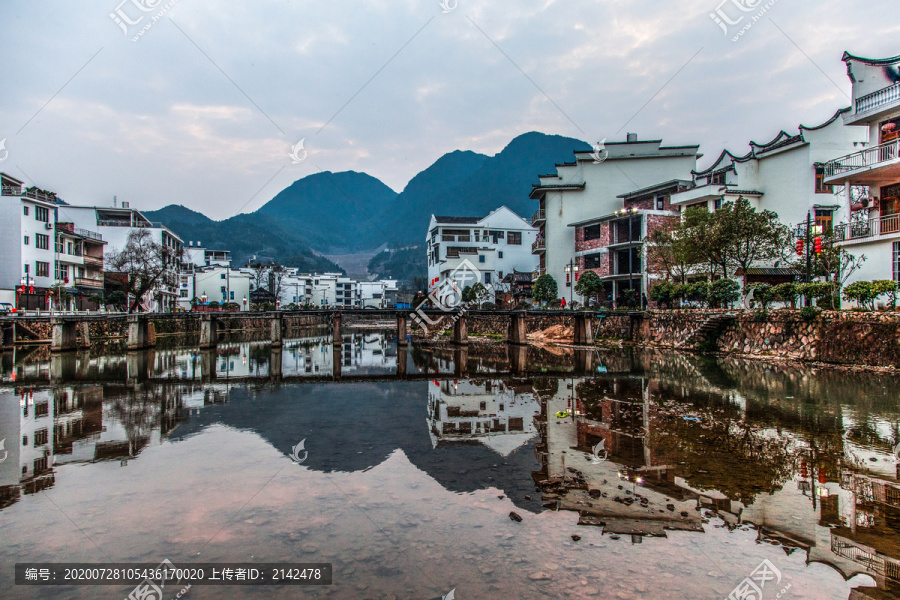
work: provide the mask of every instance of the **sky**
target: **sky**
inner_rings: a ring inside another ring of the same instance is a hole
[[[845,50],[864,57],[900,56],[900,11],[895,0],[838,1],[832,0],[519,0],[512,2],[464,0],[257,0],[253,2],[181,0],[4,0],[0,5],[0,55],[5,79],[0,96],[0,169],[30,185],[54,191],[71,204],[111,205],[114,197],[144,211],[179,203],[218,220],[257,209],[294,181],[320,171],[362,170],[400,192],[410,179],[445,153],[460,149],[495,155],[517,135],[535,130],[594,142],[624,140],[627,132],[673,145],[701,144],[703,168],[725,148],[744,153],[750,140],[769,141],[783,128],[794,134],[799,124],[818,125],[849,103],[850,85],[841,56]]]

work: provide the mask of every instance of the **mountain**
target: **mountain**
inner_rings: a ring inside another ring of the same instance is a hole
[[[379,180],[367,174],[349,171],[337,173],[327,172],[317,173],[296,181],[259,209],[256,214],[274,218],[295,230],[311,246],[324,253],[340,254],[377,248],[385,243],[393,244],[382,228],[383,218],[398,194]]]
[[[527,220],[536,208],[536,203],[529,198],[532,183],[537,183],[539,174],[553,172],[555,164],[572,160],[574,151],[590,150],[588,143],[568,137],[532,132],[517,136],[496,156],[458,150],[445,154],[413,178],[399,195],[375,177],[354,171],[317,173],[296,181],[255,212],[216,222],[183,206],[173,205],[144,213],[151,220],[163,222],[186,240],[202,241],[206,247],[231,250],[237,265],[253,255],[269,256],[290,266],[301,266],[285,262],[289,258],[300,261],[306,270],[341,270],[320,254],[342,255],[374,250],[384,245],[396,249],[419,245],[424,240],[430,216],[435,213],[463,216],[484,216],[503,204]],[[420,276],[421,262],[405,252],[395,256],[383,255],[373,265],[377,270],[397,276],[396,269],[405,263],[418,270],[407,277]]]

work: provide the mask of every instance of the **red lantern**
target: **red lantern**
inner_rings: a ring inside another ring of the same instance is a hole
[[[818,237],[814,238],[814,249],[816,254],[821,254],[823,250],[822,238],[821,237]]]
[[[577,284],[579,278],[580,274],[581,273],[577,272],[575,274],[575,280]]]
[[[30,294],[34,294],[34,287],[32,284],[29,288],[29,292]]]
[[[804,245],[804,241],[801,239],[796,241],[796,251],[798,256],[802,256],[803,255]]]
[[[568,285],[570,282],[570,275],[568,272],[566,275],[566,284]]]

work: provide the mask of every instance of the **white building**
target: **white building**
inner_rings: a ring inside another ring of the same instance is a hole
[[[531,250],[539,259],[535,276],[548,273],[557,281],[560,296],[569,298],[570,294],[565,286],[567,266],[574,260],[576,228],[569,225],[612,213],[622,207],[622,195],[667,181],[689,180],[699,158],[698,145],[666,147],[660,140],[638,140],[636,134],[629,133],[625,142],[606,142],[605,148],[591,152],[575,152],[575,162],[556,165],[556,174],[540,175],[540,183],[532,188],[531,198],[539,201],[539,208],[532,218],[532,224],[540,228]]]
[[[872,59],[857,57],[845,52],[843,57],[852,85],[852,107],[844,116],[844,124],[851,126],[863,126],[867,128],[869,142],[865,148],[829,161],[824,167],[824,184],[842,186],[840,202],[846,218],[836,229],[837,235],[848,252],[856,256],[865,255],[867,259],[859,270],[855,272],[847,283],[860,280],[892,279],[900,282],[900,72],[900,56],[883,59]]]
[[[784,224],[793,227],[805,222],[808,214],[812,223],[830,231],[833,223],[847,217],[847,207],[838,206],[831,186],[824,181],[825,163],[832,157],[844,152],[850,152],[864,145],[867,138],[866,131],[859,127],[845,128],[839,117],[848,113],[850,109],[838,110],[827,122],[811,127],[800,125],[795,135],[782,130],[771,141],[764,143],[750,142],[749,152],[739,156],[725,149],[715,162],[706,169],[692,172],[692,184],[687,190],[673,194],[670,198],[672,205],[680,208],[702,206],[713,212],[724,203],[732,202],[743,196],[755,209],[775,211]]]
[[[150,231],[153,242],[172,249],[176,256],[181,254],[183,242],[180,237],[162,224],[150,222],[138,211],[129,207],[127,203],[122,203],[122,207],[75,206],[69,205],[57,207],[59,221],[74,223],[74,227],[99,233],[108,244],[106,248],[107,255],[120,251],[126,244],[131,231],[140,228]],[[179,263],[175,260],[161,279],[155,292],[143,302],[145,311],[173,311],[177,306],[179,284],[178,273]]]
[[[532,272],[539,260],[530,252],[539,231],[504,205],[484,217],[431,216],[426,243],[428,260],[429,287],[433,288],[444,280],[467,260],[478,269],[480,281],[492,295],[500,288],[502,278],[513,271]]]
[[[31,188],[26,190],[22,182],[4,173],[0,173],[2,180],[2,194],[0,198],[0,239],[2,246],[0,253],[0,302],[7,302],[17,307],[35,309],[48,309],[47,293],[54,284],[55,257],[53,244],[56,203],[56,195]]]
[[[178,303],[179,308],[187,311],[191,310],[191,300],[196,298],[202,303],[216,302],[220,304],[231,303],[237,303],[242,311],[248,311],[251,287],[253,276],[241,270],[233,269],[229,266],[214,265],[209,267],[200,267],[189,273],[181,273],[180,278],[180,283]]]

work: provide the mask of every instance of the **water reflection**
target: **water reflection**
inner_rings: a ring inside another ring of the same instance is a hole
[[[900,594],[900,483],[894,449],[900,438],[900,394],[897,377],[644,351],[576,351],[479,345],[466,350],[438,347],[399,349],[388,333],[351,333],[336,347],[329,338],[311,336],[286,342],[282,351],[252,340],[227,343],[207,353],[175,348],[138,353],[2,358],[0,407],[0,532],[19,518],[32,525],[19,550],[44,539],[36,518],[54,506],[31,507],[27,499],[49,489],[90,496],[103,505],[103,489],[92,489],[101,465],[128,465],[156,447],[154,467],[169,447],[229,431],[250,433],[286,459],[301,438],[310,454],[302,472],[341,479],[338,487],[360,511],[380,510],[374,481],[357,490],[366,474],[392,464],[412,486],[412,496],[390,508],[399,520],[393,536],[402,539],[416,530],[415,498],[436,502],[437,490],[421,491],[420,472],[444,491],[466,495],[448,505],[446,519],[477,520],[484,490],[494,490],[523,515],[574,515],[581,526],[576,537],[598,534],[589,545],[558,544],[563,563],[584,563],[584,548],[601,552],[598,564],[627,564],[628,558],[601,540],[642,543],[641,565],[676,561],[664,548],[692,549],[703,561],[727,543],[758,562],[759,545],[782,549],[782,557],[804,557],[792,576],[818,587],[815,597],[847,597],[851,587],[864,598]],[[569,573],[578,586],[545,587],[542,571],[524,565],[523,578],[485,582],[480,597],[591,597],[585,590],[617,582],[614,572]],[[454,540],[425,544],[433,559],[487,553],[480,561],[511,556],[505,567],[518,574],[516,554],[529,554],[528,563],[551,551],[535,542],[493,548],[495,534],[489,527],[477,550]],[[378,553],[380,567],[370,570],[344,563],[358,585],[377,586],[387,571],[413,589],[422,575]],[[722,579],[679,581],[679,588],[701,596],[725,594],[748,573],[725,561]],[[271,517],[254,535],[282,537],[282,523]],[[217,485],[241,485],[244,471],[217,479]],[[650,596],[672,591],[662,582],[643,584]],[[822,563],[841,578],[830,581],[813,565]],[[479,566],[473,578],[491,580],[493,568]],[[3,565],[23,559],[0,548]],[[622,587],[620,597],[640,597],[643,593]],[[339,581],[333,593],[355,598]],[[646,538],[667,538],[647,550]],[[860,573],[870,577],[842,583]],[[349,549],[333,560],[349,559]],[[11,583],[4,571],[0,585]]]

